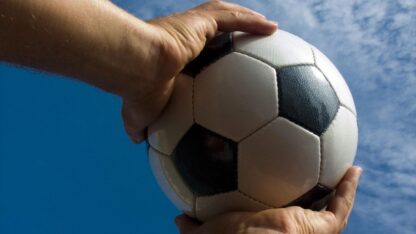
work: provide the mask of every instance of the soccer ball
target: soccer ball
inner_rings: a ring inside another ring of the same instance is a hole
[[[298,37],[281,29],[269,36],[252,35],[240,32],[224,33],[211,40],[201,54],[176,77],[175,86],[171,99],[160,118],[148,128],[148,155],[153,172],[162,190],[178,208],[194,218],[205,221],[221,213],[232,211],[257,211],[270,208],[297,206],[317,210],[323,208],[347,169],[352,165],[356,151],[358,135],[356,111],[352,96],[346,83],[336,67],[317,49]]]

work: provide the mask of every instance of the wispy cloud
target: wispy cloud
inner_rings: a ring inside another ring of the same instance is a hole
[[[301,14],[308,16],[303,19],[313,22],[302,24],[298,18],[295,25],[291,21],[297,17],[289,8],[278,17],[285,28],[296,32],[320,48],[331,57],[345,76],[355,97],[359,116],[360,130],[360,143],[357,160],[365,169],[356,206],[356,214],[373,224],[385,227],[386,232],[411,233],[416,232],[416,217],[414,211],[416,207],[416,120],[416,39],[416,31],[412,25],[416,25],[416,6],[414,1],[358,1],[315,1],[303,6]],[[261,8],[267,12],[270,7]],[[293,1],[301,5],[301,1]]]
[[[331,58],[345,76],[355,98],[359,117],[360,131],[360,144],[356,161],[366,169],[362,180],[355,210],[355,214],[366,220],[371,224],[385,227],[386,232],[393,231],[397,233],[416,233],[416,77],[416,0],[391,0],[387,1],[369,0],[353,0],[331,1],[315,0],[306,2],[299,0],[276,1],[272,0],[256,1],[236,1],[257,10],[278,21],[281,27],[302,37],[319,48]],[[132,13],[146,19],[183,10],[202,2],[179,0],[133,2],[119,0],[121,4]]]
[[[365,169],[356,206],[356,214],[368,221],[385,227],[386,232],[393,231],[399,233],[414,233],[416,229],[416,217],[414,212],[416,205],[416,104],[416,31],[412,25],[416,25],[416,5],[414,1],[361,1],[314,1],[308,4],[292,0],[288,6],[271,1],[253,6],[266,13],[275,14],[283,27],[300,35],[320,48],[329,55],[345,76],[355,97],[359,116],[360,128],[360,143],[357,160]],[[295,12],[291,9],[296,5],[300,5]]]

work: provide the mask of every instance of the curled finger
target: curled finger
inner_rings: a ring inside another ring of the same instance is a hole
[[[210,13],[217,23],[217,29],[220,31],[242,31],[250,33],[259,34],[270,34],[274,32],[277,28],[277,23],[275,22],[269,21],[264,18],[251,14],[234,11],[218,11]]]

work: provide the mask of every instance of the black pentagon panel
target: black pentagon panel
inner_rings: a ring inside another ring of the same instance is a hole
[[[184,68],[182,72],[193,77],[194,77],[205,67],[213,63],[220,58],[231,52],[233,47],[232,38],[232,33],[222,33],[209,41],[204,48],[200,54]]]
[[[295,66],[285,67],[278,70],[279,115],[286,118],[316,134],[319,136],[327,129],[338,111],[339,105],[339,101],[337,96],[331,86],[322,73],[314,65],[299,65]]]
[[[306,209],[309,209],[317,211],[320,210],[326,206],[328,201],[332,194],[333,190],[329,189],[322,185],[318,184],[316,186],[297,199],[293,201],[284,207],[295,206],[299,206]]]
[[[172,155],[172,159],[174,164],[182,178],[195,195],[199,196],[203,196],[237,190],[237,143],[223,137],[196,124],[191,127],[191,128],[179,142]]]

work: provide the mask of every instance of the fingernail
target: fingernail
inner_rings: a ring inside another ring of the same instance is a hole
[[[275,21],[269,20],[268,22],[271,24],[275,25],[273,26],[278,26],[278,23]]]
[[[363,171],[362,167],[358,166],[354,166],[356,171],[356,175],[359,179],[361,176]]]
[[[138,136],[135,134],[130,134],[132,133],[128,134],[130,139],[134,144],[138,144],[140,140]]]
[[[263,18],[266,18],[266,16],[260,13],[255,11],[251,11],[252,14],[259,16]]]
[[[266,18],[266,16],[260,13],[258,13],[256,12],[258,16],[263,17],[261,18]]]

